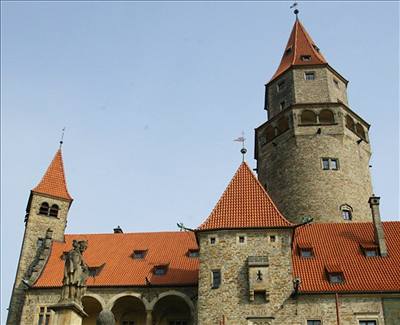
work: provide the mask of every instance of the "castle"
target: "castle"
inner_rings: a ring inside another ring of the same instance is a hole
[[[83,255],[88,267],[87,289],[82,299],[83,311],[70,324],[95,324],[100,313],[112,314],[118,325],[192,325],[196,324],[253,325],[279,324],[310,325],[352,324],[357,325],[400,325],[400,222],[381,222],[379,210],[379,198],[372,193],[369,165],[371,151],[368,133],[369,125],[351,109],[347,100],[347,80],[329,64],[297,17],[279,66],[265,88],[265,109],[268,115],[267,121],[255,129],[256,176],[245,162],[241,164],[210,215],[197,229],[177,232],[125,233],[119,228],[108,234],[65,234],[68,212],[73,200],[67,189],[61,149],[57,151],[43,178],[30,193],[25,218],[25,232],[7,320],[7,324],[58,324],[56,307],[62,293],[65,253],[80,240],[88,243]]]

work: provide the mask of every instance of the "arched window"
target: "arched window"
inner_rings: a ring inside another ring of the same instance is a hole
[[[48,215],[49,211],[49,204],[47,202],[43,202],[41,205],[39,210],[39,214],[44,215]]]
[[[50,209],[49,214],[49,216],[53,217],[57,217],[58,215],[59,208],[58,205],[54,204],[53,204]]]
[[[354,131],[355,129],[354,120],[348,115],[346,115],[346,127],[351,130]]]
[[[319,115],[319,122],[322,124],[327,124],[334,123],[334,116],[333,112],[327,109],[324,109],[323,111],[322,109]]]
[[[266,141],[268,142],[272,140],[275,136],[275,132],[274,128],[270,125],[266,127],[265,131]]]
[[[341,214],[343,219],[346,220],[351,221],[352,219],[352,214],[353,210],[351,206],[347,204],[344,204],[340,206]]]
[[[317,118],[316,114],[312,111],[308,110],[306,110],[302,112],[301,117],[301,124],[316,124],[317,122]]]
[[[364,129],[360,123],[357,123],[356,126],[356,131],[357,135],[358,135],[363,139],[365,139],[366,138]]]
[[[278,120],[277,125],[279,134],[283,133],[284,132],[289,129],[289,122],[287,117],[283,117]]]

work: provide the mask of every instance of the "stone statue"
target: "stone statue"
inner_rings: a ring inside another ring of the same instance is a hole
[[[88,247],[87,241],[83,240],[81,241],[73,240],[72,249],[64,254],[65,263],[64,272],[63,284],[61,298],[60,302],[66,303],[70,302],[74,302],[80,305],[82,304],[81,301],[86,291],[86,282],[89,275],[89,269],[83,258],[83,253]]]
[[[99,314],[96,320],[96,325],[115,325],[115,319],[113,313],[109,310],[102,310]]]

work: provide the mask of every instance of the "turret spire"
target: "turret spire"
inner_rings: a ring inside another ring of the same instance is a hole
[[[279,66],[277,70],[271,79],[271,81],[279,76],[288,69],[293,66],[316,65],[328,65],[326,60],[299,20],[296,13],[296,19],[291,33]]]
[[[66,199],[72,201],[72,198],[68,192],[67,188],[62,156],[62,152],[60,147],[56,153],[45,174],[39,183],[32,191],[33,192],[49,195],[55,197]]]

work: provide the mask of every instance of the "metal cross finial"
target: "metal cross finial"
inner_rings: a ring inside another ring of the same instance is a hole
[[[61,149],[63,142],[64,135],[66,128],[65,126],[62,130],[60,142],[59,141],[60,145],[60,149]]]
[[[298,19],[298,15],[299,11],[296,7],[299,5],[297,4],[299,3],[295,2],[290,6],[290,9],[295,8],[296,8],[294,11],[295,16],[296,14],[296,19]]]
[[[246,161],[245,160],[245,154],[247,153],[247,149],[245,147],[245,140],[246,140],[244,136],[244,132],[242,130],[242,136],[237,138],[238,139],[234,139],[234,141],[239,142],[243,143],[242,144],[242,147],[240,151],[242,155],[242,162]]]

